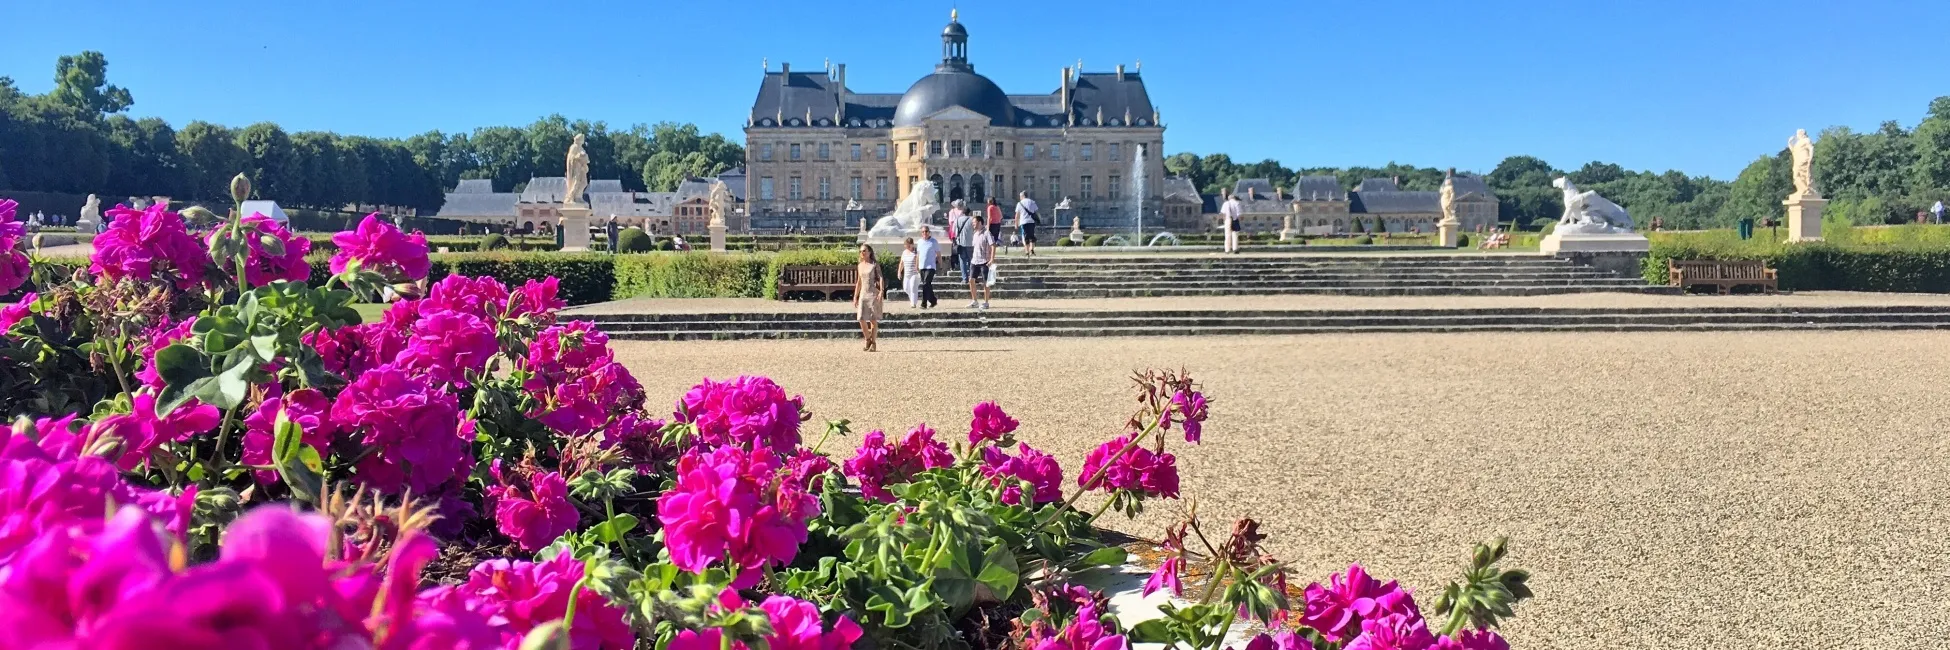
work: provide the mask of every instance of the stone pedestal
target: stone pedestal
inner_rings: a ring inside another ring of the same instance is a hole
[[[1278,239],[1281,241],[1286,241],[1294,239],[1297,234],[1293,227],[1293,220],[1291,215],[1284,217],[1282,230],[1279,233]]]
[[[1650,248],[1648,238],[1633,232],[1601,233],[1588,233],[1555,231],[1540,242],[1540,252],[1568,259],[1579,264],[1605,270],[1624,277],[1635,277],[1639,275],[1641,266]]]
[[[710,241],[711,251],[716,252],[727,252],[726,234],[727,228],[722,222],[713,222],[707,226]]]
[[[1447,248],[1455,248],[1459,246],[1461,225],[1460,221],[1452,219],[1444,219],[1438,223],[1439,246]]]
[[[559,210],[559,227],[562,232],[562,251],[577,252],[589,250],[591,239],[589,232],[591,210],[588,206],[564,203]]]
[[[1072,217],[1072,228],[1067,237],[1075,244],[1081,246],[1083,241],[1086,237],[1086,233],[1081,229],[1080,222],[1080,218]]]
[[[1822,241],[1822,216],[1827,200],[1811,193],[1804,195],[1791,196],[1782,203],[1787,208],[1788,232],[1787,242]]]

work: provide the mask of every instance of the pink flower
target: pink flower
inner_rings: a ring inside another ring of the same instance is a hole
[[[394,361],[401,368],[425,373],[435,384],[468,387],[470,376],[479,376],[485,371],[491,358],[499,352],[500,348],[494,327],[480,318],[468,313],[446,310],[428,312],[423,309],[418,320],[413,325],[405,348]]]
[[[26,226],[16,220],[16,202],[0,198],[0,295],[7,294],[22,285],[29,279],[31,271],[29,259],[20,252],[20,244],[26,233]],[[8,328],[0,325],[0,333]]]
[[[1458,632],[1454,637],[1438,637],[1434,647],[1438,650],[1510,650],[1510,645],[1494,631],[1488,630],[1472,630],[1466,629]]]
[[[446,276],[431,286],[426,298],[418,302],[418,309],[422,312],[439,311],[443,310],[464,313],[489,322],[498,320],[506,309],[509,296],[507,288],[495,278],[486,276],[472,278],[455,274]]]
[[[1384,584],[1368,575],[1360,564],[1352,564],[1345,573],[1331,576],[1328,585],[1310,584],[1305,591],[1305,602],[1301,623],[1317,631],[1329,641],[1339,642],[1357,629],[1361,618],[1394,613],[1408,613],[1414,610],[1414,604],[1395,582]]]
[[[970,444],[977,444],[984,441],[1000,441],[1018,428],[1018,421],[1010,417],[993,401],[979,403],[974,407],[968,437]]]
[[[196,317],[192,316],[172,324],[166,321],[145,332],[146,343],[140,350],[144,363],[142,368],[135,375],[145,385],[151,388],[160,389],[164,387],[164,383],[154,362],[155,354],[170,345],[190,338]]]
[[[257,410],[244,419],[246,430],[243,442],[242,460],[245,464],[264,466],[273,465],[272,452],[275,440],[275,425],[280,411],[284,412],[286,418],[299,426],[302,443],[319,451],[322,456],[327,453],[338,428],[330,417],[331,402],[319,390],[307,388],[297,390],[285,395],[269,397],[262,402]],[[258,471],[253,474],[260,484],[275,484],[281,480],[275,471]]]
[[[1181,575],[1183,570],[1183,557],[1173,556],[1165,560],[1161,565],[1147,580],[1142,590],[1142,595],[1147,596],[1162,589],[1167,589],[1175,596],[1182,595]]]
[[[567,302],[558,298],[559,280],[551,275],[547,279],[539,281],[531,279],[508,296],[507,305],[507,317],[511,319],[529,318],[535,324],[546,327],[556,321],[556,312],[567,306]]]
[[[210,263],[204,245],[188,232],[186,223],[180,215],[166,211],[163,205],[158,204],[141,211],[119,206],[108,211],[106,216],[113,219],[109,228],[93,240],[94,253],[91,258],[91,272],[110,281],[118,281],[124,278],[173,281],[179,288],[189,288],[202,280]]]
[[[1196,444],[1201,441],[1202,434],[1202,425],[1208,415],[1207,401],[1202,393],[1194,391],[1189,392],[1181,390],[1174,394],[1171,404],[1177,420],[1183,424],[1186,441]]]
[[[366,323],[329,330],[322,330],[303,336],[301,341],[316,351],[321,357],[325,369],[345,377],[355,377],[372,368],[390,363],[406,348],[407,340],[404,331],[384,323]]]
[[[796,455],[786,460],[787,480],[790,484],[811,492],[819,492],[823,487],[823,475],[836,467],[827,456],[802,448],[796,451]]]
[[[1150,496],[1178,497],[1179,479],[1175,464],[1175,457],[1168,453],[1155,453],[1139,445],[1118,457],[1119,451],[1129,444],[1134,436],[1124,436],[1108,441],[1087,455],[1085,463],[1078,476],[1078,485],[1087,489],[1118,490],[1130,490]],[[1116,462],[1108,466],[1102,478],[1092,483],[1098,472],[1112,456],[1117,456]]]
[[[1128,650],[1129,644],[1125,636],[1112,634],[1112,630],[1094,616],[1081,617],[1073,621],[1060,632],[1040,638],[1031,639],[1034,650]]]
[[[403,489],[426,495],[455,477],[464,477],[473,467],[474,422],[462,418],[456,397],[403,369],[388,363],[361,374],[339,394],[330,413],[334,425],[360,435],[362,444],[375,449],[356,466],[361,481],[385,494],[396,494]]]
[[[32,313],[31,306],[38,298],[38,294],[31,292],[26,294],[18,301],[12,304],[0,305],[0,335],[4,335],[16,323],[29,317]],[[0,294],[12,289],[9,288],[0,288]]]
[[[863,635],[863,629],[843,615],[838,618],[830,631],[825,631],[818,607],[811,603],[784,596],[771,596],[762,601],[761,608],[769,618],[774,633],[765,637],[771,650],[846,650]]]
[[[616,362],[607,344],[608,338],[587,321],[574,321],[563,325],[549,327],[538,334],[523,364],[532,374],[523,386],[537,402],[530,415],[553,429],[569,435],[580,435],[600,429],[614,417],[637,411],[645,400],[642,389],[627,368]]]
[[[296,235],[275,220],[258,213],[254,213],[242,220],[247,241],[245,281],[249,286],[261,286],[276,281],[304,282],[310,278],[310,265],[304,260],[311,250],[311,240]],[[262,239],[266,237],[276,240],[282,249],[280,254],[272,255]],[[214,245],[219,234],[213,231],[208,238],[208,243]],[[225,262],[224,269],[229,272],[229,262]]]
[[[718,382],[707,379],[690,390],[680,401],[675,420],[696,425],[698,442],[708,446],[738,445],[748,449],[767,448],[778,454],[789,454],[802,442],[798,431],[803,403],[800,397],[787,398],[782,388],[766,377],[740,376],[726,382]]]
[[[769,450],[761,449],[748,453],[738,447],[727,446],[711,450],[695,449],[678,461],[675,485],[657,499],[657,512],[674,565],[697,574],[715,562],[724,561],[738,574],[733,587],[746,588],[756,584],[765,564],[789,564],[808,535],[805,522],[819,513],[818,501],[790,482],[781,480],[778,460]]]
[[[26,236],[26,225],[17,219],[17,202],[10,199],[0,199],[0,244],[6,244],[2,248],[14,248],[20,239]]]
[[[724,648],[723,633],[720,628],[708,628],[703,630],[684,630],[677,633],[665,648],[665,650],[720,650]],[[746,646],[741,642],[733,641],[730,647],[734,650],[746,650]]]
[[[858,482],[865,497],[884,502],[895,501],[894,495],[886,490],[886,486],[909,482],[914,475],[926,470],[950,466],[954,461],[945,444],[935,440],[933,430],[923,423],[910,430],[896,446],[886,443],[885,433],[872,431],[865,435],[856,455],[842,464],[842,473]]]
[[[147,393],[137,393],[132,399],[131,413],[111,415],[94,424],[98,435],[112,436],[122,442],[115,465],[125,470],[132,469],[147,460],[151,452],[166,443],[179,442],[214,429],[219,423],[221,415],[216,407],[192,400],[178,407],[166,416],[157,416],[155,395]]]
[[[559,473],[536,471],[531,468],[520,468],[504,473],[502,462],[498,459],[492,463],[492,473],[496,484],[486,487],[486,495],[494,510],[498,530],[518,543],[523,550],[531,553],[547,546],[564,533],[574,529],[580,517],[575,505],[570,501],[565,481]]]
[[[666,423],[662,420],[645,418],[633,413],[625,413],[604,429],[601,446],[605,449],[613,449],[619,451],[625,461],[629,463],[640,473],[648,473],[656,470],[659,464],[675,457],[675,452],[662,442],[662,430]]]
[[[1261,633],[1250,640],[1243,650],[1312,650],[1313,646],[1303,638],[1295,634],[1290,630],[1281,629],[1270,633]]]
[[[421,593],[421,605],[448,611],[470,611],[486,618],[499,634],[504,648],[518,648],[522,637],[539,625],[563,618],[576,583],[582,578],[585,566],[566,552],[547,560],[533,562],[498,559],[482,562],[471,571],[466,582],[452,587],[437,587]],[[576,618],[570,630],[571,647],[580,650],[629,650],[635,645],[635,636],[624,616],[624,611],[593,591],[584,588],[576,594]]]
[[[1019,457],[1011,457],[996,447],[984,448],[982,472],[993,479],[993,483],[1004,487],[1003,504],[1025,504],[1022,498],[1020,481],[1027,481],[1034,487],[1028,505],[1056,502],[1062,498],[1062,471],[1055,458],[1023,443],[1018,446]]]
[[[361,269],[377,272],[391,281],[397,282],[418,280],[427,276],[431,268],[425,236],[417,231],[410,235],[404,234],[396,227],[380,218],[378,212],[366,216],[353,231],[343,231],[334,235],[333,242],[339,250],[330,261],[330,269],[335,274],[343,273],[350,264],[356,261]]]
[[[1428,650],[1436,646],[1436,641],[1419,615],[1402,614],[1398,613],[1361,621],[1361,634],[1348,642],[1344,650]]]

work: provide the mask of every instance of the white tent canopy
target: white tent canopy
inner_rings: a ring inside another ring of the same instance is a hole
[[[280,223],[288,223],[288,216],[275,201],[261,200],[251,200],[243,202],[240,206],[240,213],[247,217],[254,213],[266,216]]]

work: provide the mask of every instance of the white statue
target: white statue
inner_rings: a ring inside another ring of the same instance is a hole
[[[940,208],[936,196],[935,185],[930,181],[922,180],[910,188],[908,196],[899,203],[893,212],[878,219],[868,233],[870,237],[884,237],[891,238],[904,237],[918,232],[921,226],[925,225]]]
[[[1818,195],[1812,187],[1812,171],[1813,145],[1804,128],[1799,130],[1789,139],[1788,146],[1792,161],[1792,177],[1795,188],[1794,196],[1814,197]]]
[[[85,230],[87,226],[91,226],[100,222],[101,218],[99,198],[96,195],[90,194],[81,210],[77,224]]]
[[[585,148],[585,136],[577,132],[567,154],[565,171],[566,183],[563,205],[581,205],[583,193],[588,189],[589,158]]]
[[[1445,177],[1439,192],[1440,205],[1443,221],[1456,222],[1457,218],[1455,206],[1455,193],[1454,184],[1455,170],[1451,168],[1445,172]]]
[[[856,200],[852,198],[849,198],[845,208],[848,212],[861,210],[862,208],[861,204]]]
[[[1633,222],[1626,210],[1611,201],[1600,196],[1594,191],[1581,191],[1567,178],[1559,177],[1552,184],[1563,191],[1564,211],[1554,232],[1569,233],[1630,233],[1633,229]]]
[[[713,180],[707,203],[710,216],[709,226],[722,227],[726,224],[725,219],[731,208],[733,201],[733,197],[727,185],[722,181]]]

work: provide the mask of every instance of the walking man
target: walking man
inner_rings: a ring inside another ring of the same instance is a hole
[[[923,225],[921,229],[921,239],[916,242],[916,252],[918,259],[920,291],[920,300],[919,307],[925,309],[936,306],[938,301],[934,291],[933,283],[938,270],[939,242],[932,237],[931,226]]]
[[[956,262],[964,282],[968,281],[971,275],[970,263],[972,247],[978,232],[986,232],[984,226],[978,223],[974,217],[967,213],[961,200],[955,200],[950,213],[950,232],[953,239]],[[974,308],[976,304],[971,296],[970,308]]]
[[[1241,227],[1242,206],[1236,195],[1229,197],[1219,210],[1223,217],[1224,238],[1223,253],[1235,253],[1239,251],[1238,237]]]
[[[620,228],[616,215],[611,214],[608,219],[605,228],[605,232],[607,239],[607,248],[612,255],[621,252],[619,248]]]
[[[1022,243],[1026,256],[1035,256],[1036,230],[1038,223],[1038,204],[1024,192],[1019,192],[1018,201],[1015,208],[1015,213]]]
[[[969,291],[971,299],[970,308],[984,310],[989,307],[990,289],[988,282],[996,250],[995,238],[985,229],[979,229],[976,233],[971,244],[970,271],[967,275]]]

